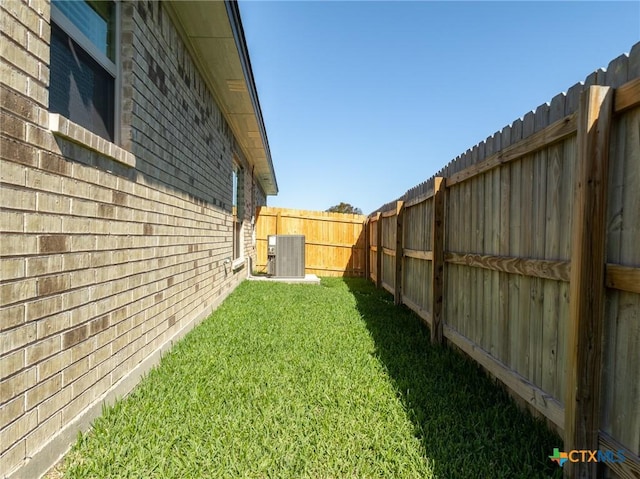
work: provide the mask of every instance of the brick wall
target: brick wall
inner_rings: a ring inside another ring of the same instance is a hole
[[[12,477],[32,477],[58,458],[76,434],[99,410],[99,401],[127,392],[135,382],[130,376],[153,363],[148,361],[213,309],[247,273],[246,269],[234,273],[225,261],[232,256],[231,170],[234,157],[244,165],[245,255],[255,257],[250,220],[256,206],[267,203],[264,193],[252,180],[251,169],[161,3],[129,2],[122,5],[122,99],[121,149],[72,124],[48,114],[50,11],[48,1],[2,2],[0,16],[2,39],[0,194],[0,471]]]

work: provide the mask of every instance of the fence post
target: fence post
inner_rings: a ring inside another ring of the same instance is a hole
[[[445,178],[439,177],[434,177],[434,186],[432,226],[432,249],[433,253],[432,268],[432,274],[431,278],[432,282],[431,294],[432,316],[431,338],[433,343],[442,343],[443,337],[443,300],[444,278],[444,225],[445,217],[444,204],[444,199],[446,188],[446,182]]]
[[[600,421],[600,381],[602,361],[602,345],[604,310],[606,211],[609,141],[612,114],[613,96],[611,87],[592,86],[581,93],[578,117],[577,138],[577,169],[574,196],[570,285],[570,294],[565,404],[564,450],[597,450]],[[565,462],[563,475],[568,478],[589,478],[597,476],[597,462]]]
[[[378,212],[376,217],[377,219],[376,226],[377,230],[376,251],[376,287],[379,288],[382,286],[382,253],[383,255],[382,246],[382,217],[380,212]]]
[[[394,294],[394,301],[396,305],[402,304],[402,274],[403,252],[403,227],[404,205],[404,201],[397,201],[396,208],[396,234],[395,257],[395,271]]]
[[[368,282],[370,279],[370,231],[369,233],[370,225],[370,217],[366,217],[364,224],[364,268],[365,266],[364,276]]]

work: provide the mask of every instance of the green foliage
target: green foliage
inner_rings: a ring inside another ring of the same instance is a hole
[[[64,463],[64,478],[337,478],[423,478],[546,477],[561,470],[546,458],[561,441],[523,413],[470,362],[446,348],[433,347],[421,322],[406,309],[395,307],[390,297],[364,280],[331,278],[316,286],[245,281],[210,317],[174,347],[130,396],[104,411],[89,434],[81,436]]]
[[[352,214],[362,214],[362,209],[355,207],[348,203],[340,202],[339,204],[331,207],[326,210],[326,212],[332,212]]]

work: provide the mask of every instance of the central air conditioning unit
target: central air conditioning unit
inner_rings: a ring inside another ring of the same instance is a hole
[[[268,240],[267,263],[267,273],[271,276],[285,278],[305,278],[305,235],[269,235]]]

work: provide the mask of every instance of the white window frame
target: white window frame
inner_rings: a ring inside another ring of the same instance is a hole
[[[114,37],[115,43],[114,48],[115,60],[111,61],[107,56],[96,47],[90,39],[86,37],[74,23],[51,2],[51,21],[64,31],[73,40],[94,60],[108,73],[114,78],[114,109],[113,128],[114,132],[113,143],[120,145],[121,139],[121,78],[122,76],[120,54],[121,44],[121,6],[119,1],[115,0],[114,3],[115,11],[114,30]],[[70,118],[69,121],[74,122]]]
[[[241,188],[240,182],[244,180],[244,174],[241,166],[238,161],[233,161],[232,168],[232,255],[233,271],[237,270],[245,263],[244,246],[244,220],[238,217],[238,212],[240,209],[240,202],[245,200],[239,195]],[[235,192],[237,197],[233,198],[233,179],[234,175],[237,179]],[[236,234],[238,239],[236,245]],[[238,228],[239,232],[236,231]]]

